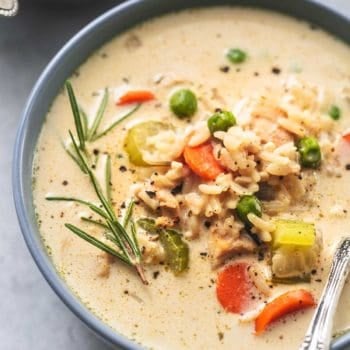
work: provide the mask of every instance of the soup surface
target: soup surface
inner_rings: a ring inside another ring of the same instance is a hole
[[[115,330],[150,349],[268,349],[281,346],[285,349],[297,349],[313,313],[312,308],[286,317],[262,334],[256,335],[251,321],[267,302],[288,291],[303,289],[311,293],[317,302],[325,282],[335,247],[342,236],[348,234],[350,190],[350,148],[346,130],[350,125],[350,50],[346,45],[312,25],[274,13],[243,8],[213,8],[184,11],[152,20],[121,34],[96,51],[70,78],[80,108],[86,112],[90,132],[101,102],[106,102],[102,121],[86,143],[87,161],[99,183],[106,183],[104,168],[111,164],[111,176],[105,188],[111,187],[110,202],[117,218],[123,216],[131,200],[135,201],[133,218],[151,217],[158,230],[154,235],[140,226],[136,228],[147,285],[142,282],[136,271],[73,234],[64,224],[69,223],[110,245],[104,234],[110,228],[92,223],[99,216],[83,203],[49,199],[66,197],[99,203],[89,178],[66,151],[79,158],[69,139],[69,130],[78,138],[67,92],[62,90],[55,100],[46,118],[37,147],[33,171],[35,205],[42,238],[60,275],[87,307]],[[239,308],[238,313],[227,312],[216,298],[218,273],[238,261],[253,267],[262,280],[254,282],[257,293],[251,296],[250,307]],[[276,245],[276,219],[282,219],[282,226],[292,220],[309,225],[312,255],[291,271],[275,259],[280,257],[271,245]],[[346,284],[334,323],[334,333],[349,328],[350,286]],[[169,261],[169,241],[164,243],[163,231],[174,228],[183,235],[176,236],[178,259],[173,267]],[[242,196],[248,196],[259,207],[242,220],[238,207]],[[316,151],[303,161],[300,139],[312,136],[316,141]],[[221,120],[224,111],[224,124],[209,132],[207,121],[214,113]],[[100,134],[128,112],[133,112],[104,135]],[[209,148],[210,154],[196,153],[202,144]],[[183,89],[185,95],[172,99],[173,94]],[[140,122],[150,122],[139,129],[134,129]],[[101,189],[105,196],[110,197],[107,189]],[[323,160],[317,159],[317,146]]]

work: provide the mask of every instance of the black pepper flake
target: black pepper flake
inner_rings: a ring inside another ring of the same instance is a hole
[[[224,336],[224,333],[222,332],[218,332],[218,337],[220,341],[223,340]]]
[[[315,279],[315,281],[321,283],[323,281],[320,279]]]
[[[281,73],[281,69],[277,67],[272,67],[271,71],[272,73],[277,75]]]
[[[218,113],[222,112],[222,109],[220,108],[215,108],[215,112]]]
[[[153,274],[153,278],[156,279],[157,279],[160,273],[159,271],[154,271]]]
[[[221,68],[219,68],[221,72],[226,73],[228,73],[230,69],[230,67],[226,65],[222,66],[219,67]]]
[[[126,207],[126,206],[125,202],[122,202],[120,207],[123,209],[127,208]]]
[[[93,169],[97,168],[96,167],[96,165],[94,164],[90,167]]]
[[[181,183],[175,187],[171,190],[171,194],[174,195],[180,194],[182,191],[183,187],[183,183]]]
[[[124,294],[127,295],[129,294],[129,291],[128,290],[124,290]]]
[[[259,76],[259,72],[254,72],[254,76],[257,76],[255,77]]]
[[[99,153],[99,150],[98,149],[94,149],[93,152],[93,153],[96,157]]]
[[[350,163],[348,164],[346,164],[345,167],[346,170],[350,170]]]
[[[204,220],[204,225],[208,230],[210,228],[211,224],[211,222],[207,220],[205,222]]]
[[[62,183],[63,186],[67,186],[68,185],[68,181],[66,180],[65,179]]]
[[[145,192],[151,199],[155,198],[156,194],[156,192],[154,191],[145,191]]]
[[[317,272],[316,268],[315,270],[314,268],[311,272],[312,275],[315,275]]]
[[[128,171],[127,170],[127,168],[123,165],[122,164],[119,168],[119,171],[124,172]]]
[[[206,257],[208,255],[207,252],[200,252],[200,256]]]

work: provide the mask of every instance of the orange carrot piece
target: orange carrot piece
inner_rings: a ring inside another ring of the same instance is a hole
[[[344,139],[344,140],[350,143],[350,132],[346,133],[341,137]]]
[[[184,150],[184,158],[187,164],[193,172],[204,179],[209,180],[215,180],[218,175],[224,172],[224,170],[215,158],[213,154],[213,148],[210,143],[206,143],[195,147],[186,146]]]
[[[270,324],[274,321],[290,313],[310,307],[315,306],[315,301],[311,293],[303,289],[298,290],[290,291],[281,295],[266,305],[255,321],[255,331],[257,335],[263,333]]]
[[[151,91],[143,90],[137,90],[135,91],[129,91],[120,97],[118,103],[117,101],[117,105],[123,105],[133,103],[141,102],[145,102],[151,100],[155,98],[155,96]]]
[[[219,275],[217,280],[216,289],[217,299],[226,311],[234,313],[239,313],[247,311],[248,308],[251,301],[251,292],[253,285],[248,276],[248,270],[249,264],[241,262],[226,267]]]

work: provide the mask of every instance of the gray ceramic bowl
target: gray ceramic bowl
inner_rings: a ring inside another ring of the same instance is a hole
[[[13,184],[14,198],[18,217],[23,234],[28,247],[34,259],[47,281],[62,300],[80,319],[105,340],[111,344],[118,345],[128,349],[141,349],[141,347],[127,339],[110,328],[90,312],[69,289],[57,273],[41,242],[35,219],[32,198],[32,165],[34,149],[46,114],[51,103],[67,78],[91,53],[106,41],[119,33],[140,22],[165,13],[190,7],[221,5],[226,4],[259,7],[276,10],[300,18],[305,19],[325,29],[350,44],[350,19],[319,5],[314,2],[305,0],[284,1],[268,0],[161,0],[131,0],[121,5],[116,7],[99,17],[88,25],[70,40],[58,53],[43,72],[33,89],[24,111],[15,146],[13,168]],[[333,349],[343,349],[350,346],[350,332],[333,344]]]

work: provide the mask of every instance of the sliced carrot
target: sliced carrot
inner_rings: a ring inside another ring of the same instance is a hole
[[[303,309],[310,307],[315,306],[315,301],[311,293],[303,289],[298,290],[290,291],[281,295],[266,305],[255,321],[255,331],[257,335],[258,335],[265,331],[268,326],[274,321],[290,313]]]
[[[129,91],[120,97],[118,103],[117,101],[117,105],[123,105],[133,103],[141,102],[145,102],[151,100],[155,98],[155,96],[151,91],[143,90],[137,90],[135,91]]]
[[[195,147],[186,146],[184,150],[184,158],[187,164],[193,172],[204,179],[209,180],[214,180],[220,174],[224,172],[223,169],[215,158],[213,154],[213,148],[210,143],[206,143]]]
[[[350,143],[350,132],[346,132],[348,133],[343,134],[342,138],[346,141]]]
[[[226,311],[234,313],[241,313],[247,311],[251,301],[251,292],[253,285],[249,278],[248,271],[249,264],[245,263],[238,263],[227,266],[219,275],[217,281],[216,289],[217,299]]]

